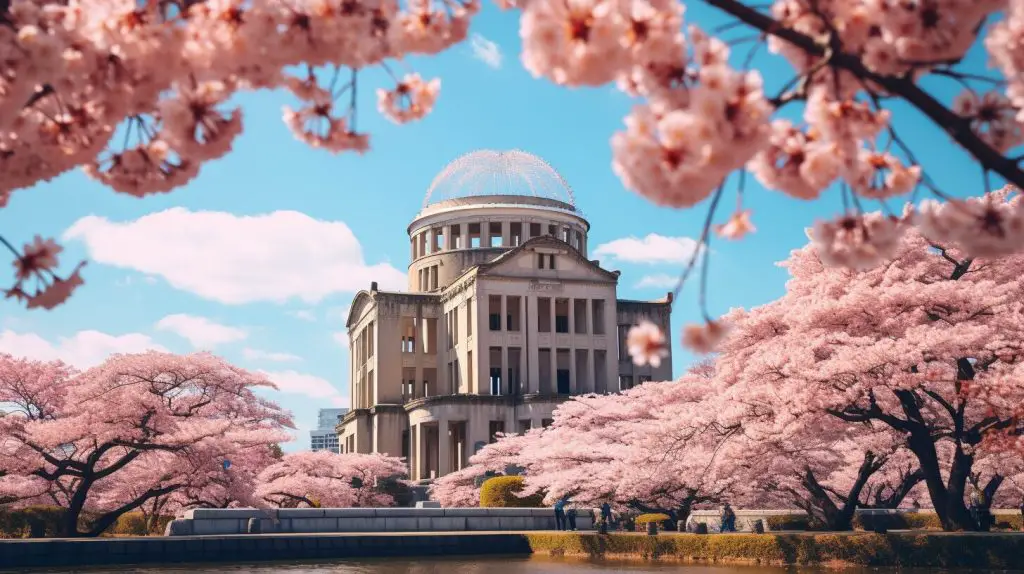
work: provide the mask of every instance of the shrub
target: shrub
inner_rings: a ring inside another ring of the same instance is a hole
[[[59,529],[59,523],[65,512],[63,508],[54,506],[44,506],[40,505],[16,509],[0,509],[0,538],[25,538],[31,536],[32,524],[37,524],[42,531],[43,536],[50,537],[55,536]]]
[[[767,517],[767,525],[770,531],[797,531],[808,530],[810,525],[810,518],[805,515],[779,515]]]
[[[141,512],[135,511],[122,514],[117,520],[104,534],[108,536],[135,536],[162,535],[166,527],[167,523],[175,518],[172,516],[158,516],[153,523],[152,528],[147,528],[147,521],[145,515]]]
[[[524,488],[524,478],[520,476],[498,476],[486,480],[481,487],[480,494],[480,507],[538,508],[543,506],[543,495],[539,494],[523,497],[516,496]]]
[[[638,525],[645,525],[651,522],[659,523],[659,524],[670,520],[670,516],[662,513],[646,513],[638,516],[634,519],[634,523]]]

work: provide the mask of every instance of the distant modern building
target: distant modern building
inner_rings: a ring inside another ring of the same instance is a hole
[[[646,318],[670,333],[671,294],[658,301],[617,300],[618,271],[609,271],[587,257],[589,223],[576,205],[569,185],[541,158],[519,151],[475,151],[456,160],[437,176],[428,191],[422,209],[409,226],[411,262],[408,268],[408,292],[380,291],[375,283],[355,296],[346,322],[350,339],[352,409],[337,426],[342,452],[381,453],[408,458],[412,480],[432,479],[463,468],[469,457],[501,432],[519,432],[549,424],[555,407],[575,394],[617,392],[649,380],[670,380],[672,373],[671,357],[656,368],[634,366],[624,343],[629,327]],[[636,227],[628,214],[622,214],[626,228]]]
[[[311,447],[311,451],[328,450],[335,452],[339,452],[339,441],[337,433],[335,429],[341,419],[348,411],[348,409],[340,408],[335,408],[331,409],[319,409],[318,414],[318,427],[314,430],[310,431]]]

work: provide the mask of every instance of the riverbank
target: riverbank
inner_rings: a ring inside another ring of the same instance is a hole
[[[913,532],[908,531],[883,534],[860,532],[838,533],[740,534],[710,535],[663,533],[656,536],[637,534],[619,534],[604,536],[588,533],[524,533],[533,553],[555,556],[583,557],[595,559],[671,560],[706,563],[783,565],[850,565],[888,567],[1024,569],[1024,534]]]
[[[1024,534],[964,534],[897,532],[882,535],[869,533],[821,533],[705,535],[665,533],[654,536],[618,533],[603,536],[592,533],[535,532],[431,532],[427,533],[367,533],[282,534],[81,539],[0,539],[0,570],[5,569],[230,562],[239,563],[291,560],[503,555],[508,556],[547,555],[594,559],[679,561],[731,564],[808,565],[812,564],[950,568],[1024,569]]]

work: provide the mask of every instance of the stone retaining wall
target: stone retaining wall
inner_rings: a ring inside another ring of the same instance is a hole
[[[187,511],[182,519],[175,520],[168,524],[166,534],[172,536],[246,534],[250,518],[260,519],[260,533],[404,532],[513,531],[554,530],[555,524],[553,509],[508,508],[329,508],[325,509],[196,509]],[[578,512],[576,522],[577,530],[588,530],[594,528],[590,512]]]
[[[385,558],[404,557],[496,555],[530,555],[530,542],[525,536],[509,533],[379,534],[319,534],[291,535],[285,534],[204,536],[75,539],[0,539],[0,571],[16,571],[29,567],[64,568],[126,564],[162,565],[177,563],[231,562],[242,564],[265,561],[326,560],[377,557]]]
[[[769,517],[776,516],[806,516],[806,512],[798,510],[734,510],[736,517],[736,527],[738,532],[752,532],[754,523],[757,519],[762,521],[765,531],[770,531]],[[694,510],[687,519],[686,528],[688,532],[694,532],[698,523],[705,523],[711,532],[719,532],[721,525],[721,512],[718,508],[713,510]],[[896,515],[913,514],[920,512],[932,512],[927,510],[920,511],[899,509],[859,509],[855,511],[858,516]],[[992,509],[992,513],[995,517],[1020,515],[1019,510],[1003,509]]]

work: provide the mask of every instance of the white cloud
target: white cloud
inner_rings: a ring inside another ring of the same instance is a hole
[[[474,57],[480,60],[493,69],[499,69],[502,65],[503,55],[499,46],[494,42],[475,32],[471,38],[471,47]]]
[[[635,285],[636,288],[674,288],[678,283],[680,277],[666,274],[654,274],[642,277]]]
[[[295,211],[281,211],[255,216],[241,216],[223,212],[192,212],[183,208],[173,208],[126,222],[113,222],[104,217],[90,216],[79,219],[64,234],[65,240],[83,240],[91,258],[97,262],[161,277],[174,287],[221,303],[240,304],[262,301],[282,303],[294,298],[313,304],[334,293],[349,293],[369,288],[371,281],[377,281],[381,289],[400,289],[406,285],[405,275],[386,262],[368,266],[364,261],[360,243],[347,225],[339,221],[321,221]]]
[[[201,349],[210,349],[222,344],[241,340],[246,338],[248,334],[245,330],[220,324],[203,317],[181,314],[173,314],[165,317],[156,323],[155,329],[169,331],[186,339],[195,347]]]
[[[60,337],[55,345],[35,333],[17,333],[11,330],[5,330],[0,333],[0,352],[7,353],[15,356],[47,361],[59,360],[81,369],[94,366],[104,361],[109,355],[117,353],[136,353],[152,350],[166,352],[167,349],[155,343],[149,336],[139,333],[116,336],[93,330],[80,331],[70,337]]]
[[[593,253],[597,257],[610,257],[624,262],[653,264],[672,263],[683,263],[688,261],[698,248],[698,241],[688,237],[668,237],[652,233],[643,238],[630,237],[617,239],[597,246]]]
[[[302,361],[301,357],[292,354],[280,352],[271,352],[249,348],[245,348],[243,351],[243,355],[246,359],[253,360],[262,360],[276,362],[287,362]]]
[[[260,371],[278,386],[279,392],[303,395],[324,402],[326,406],[347,407],[349,402],[347,397],[343,396],[338,389],[325,379],[312,375],[300,373],[291,370],[275,372]]]
[[[314,322],[316,321],[316,317],[311,310],[298,310],[286,312],[288,315],[294,318],[305,321]]]

